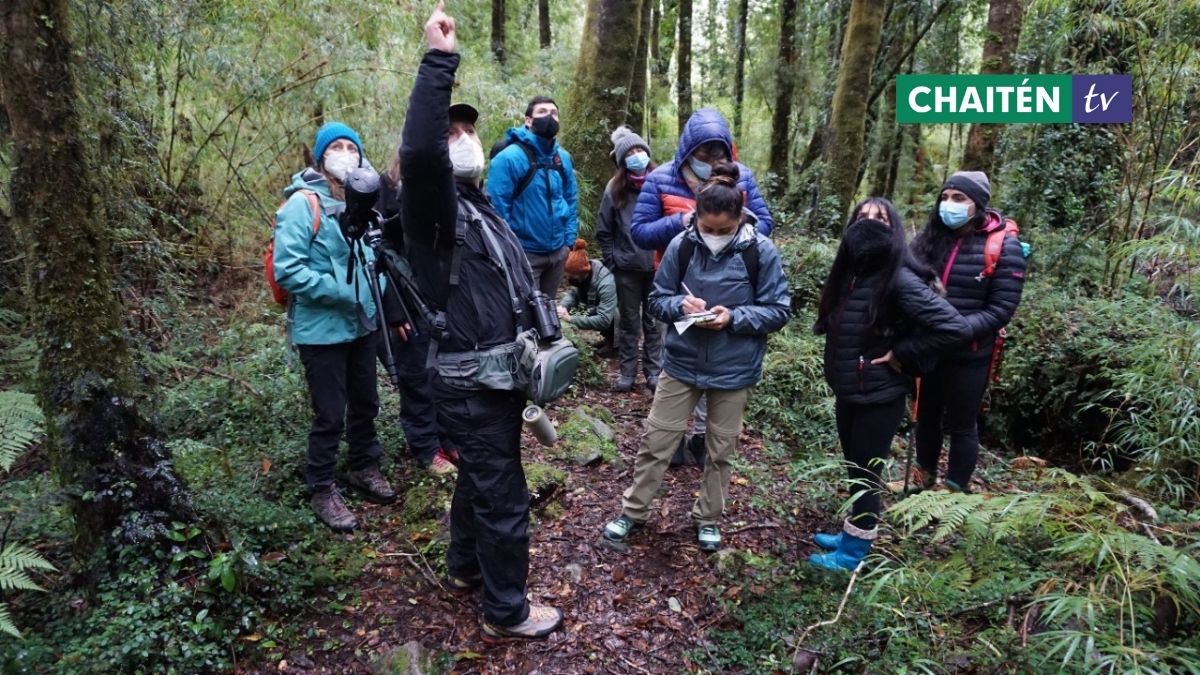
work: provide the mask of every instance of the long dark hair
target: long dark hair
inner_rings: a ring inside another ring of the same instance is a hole
[[[926,225],[924,229],[914,237],[912,247],[915,258],[934,270],[939,272],[945,263],[950,251],[960,239],[966,240],[974,236],[979,226],[983,224],[987,210],[975,202],[976,214],[958,230],[953,230],[945,225],[941,218],[939,209],[943,190],[939,192]],[[966,233],[960,234],[962,229],[966,229]]]
[[[852,276],[876,276],[880,281],[874,285],[874,292],[868,308],[867,328],[879,332],[879,327],[889,321],[889,299],[895,287],[896,276],[901,268],[907,266],[927,282],[933,279],[934,273],[929,267],[916,260],[907,245],[904,227],[895,206],[885,198],[874,197],[866,199],[856,205],[852,211],[820,298],[814,332],[821,334],[828,332],[833,326],[835,314],[849,291],[849,281]],[[887,242],[868,259],[855,259],[855,244],[848,235],[879,233],[883,227],[887,227]],[[865,207],[873,204],[887,214],[889,223],[859,217]],[[860,222],[861,232],[851,232],[851,227]]]
[[[623,209],[630,199],[634,197],[639,190],[635,189],[629,178],[629,172],[624,163],[624,158],[617,158],[618,165],[609,182],[611,190],[612,201],[618,210]],[[658,165],[651,159],[642,176],[648,176]]]

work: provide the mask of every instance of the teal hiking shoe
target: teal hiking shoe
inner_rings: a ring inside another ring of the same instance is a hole
[[[628,550],[628,545],[627,541],[630,534],[640,528],[641,524],[622,514],[605,525],[600,541],[600,545],[615,551],[624,552]]]
[[[717,525],[703,525],[698,528],[697,533],[697,537],[700,550],[706,552],[715,552],[719,550],[721,545],[721,537],[719,529]]]

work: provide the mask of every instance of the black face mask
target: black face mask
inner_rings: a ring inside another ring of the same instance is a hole
[[[555,138],[559,130],[559,122],[551,115],[544,115],[544,116],[533,118],[531,124],[531,131],[538,136],[547,139],[551,139]]]
[[[873,272],[884,266],[892,254],[892,234],[888,225],[877,220],[864,218],[856,221],[847,228],[844,237],[852,257],[854,270],[861,274]]]

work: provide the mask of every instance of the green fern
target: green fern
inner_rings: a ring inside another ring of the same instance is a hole
[[[43,432],[43,416],[34,396],[21,392],[4,390],[0,392],[0,469],[7,472],[18,457],[34,445]]]

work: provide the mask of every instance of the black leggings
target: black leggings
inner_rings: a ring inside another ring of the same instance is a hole
[[[835,405],[835,414],[838,433],[845,460],[851,464],[848,468],[849,477],[856,483],[851,487],[853,493],[863,492],[853,502],[850,519],[852,524],[861,529],[870,530],[876,527],[881,507],[880,491],[883,487],[879,473],[882,465],[889,453],[892,441],[904,415],[906,398],[902,397],[892,401],[876,404],[857,404],[838,399]]]
[[[932,475],[936,475],[944,434],[950,436],[949,462],[946,478],[964,490],[969,488],[969,483],[976,465],[979,451],[978,418],[989,370],[990,359],[976,359],[969,361],[944,361],[933,372],[922,376],[916,434],[917,458],[922,469]]]

